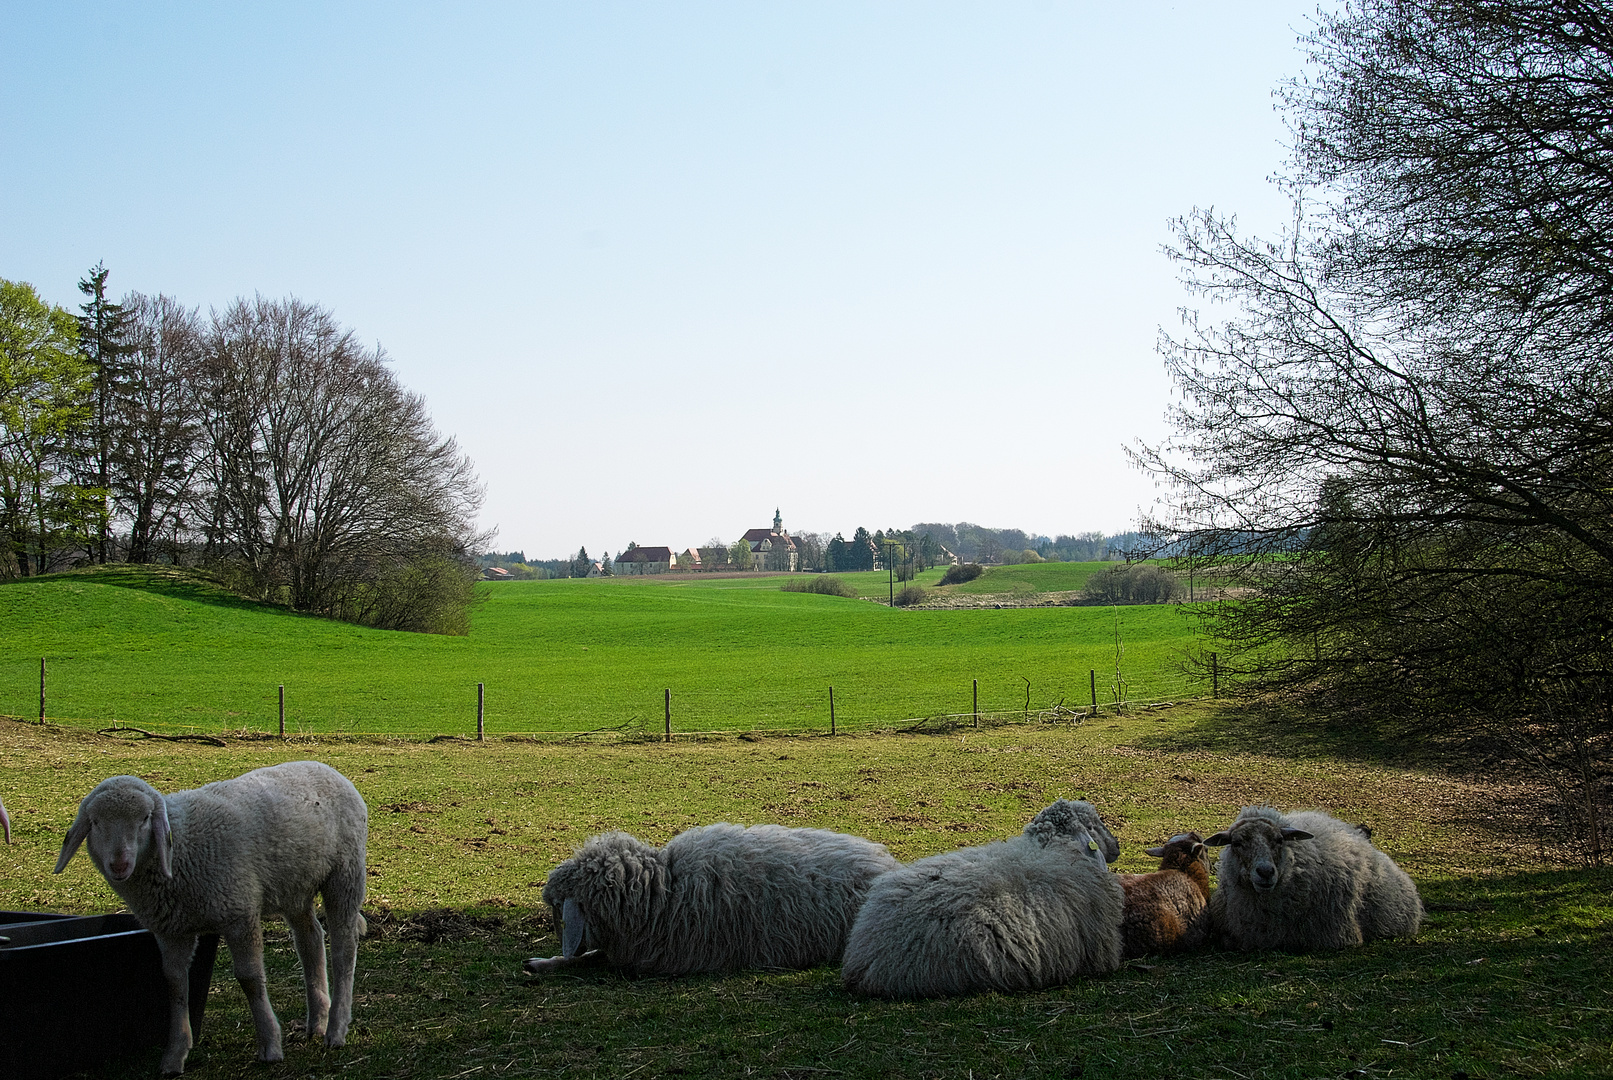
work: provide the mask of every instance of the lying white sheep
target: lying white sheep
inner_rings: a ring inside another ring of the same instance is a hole
[[[325,764],[303,760],[255,770],[241,776],[164,796],[136,776],[106,778],[84,799],[63,844],[55,872],[61,873],[82,842],[96,868],[158,942],[171,997],[170,1036],[160,1064],[164,1076],[181,1074],[192,1041],[188,1004],[188,971],[199,934],[219,933],[229,946],[235,972],[253,1012],[259,1061],[282,1061],[281,1029],[268,1000],[262,956],[263,916],[283,916],[288,923],[304,974],[310,1039],[322,1035],[329,1046],[343,1046],[349,1028],[358,937],[366,931],[360,910],[366,887],[367,808],[351,782]],[[331,941],[334,992],[327,990],[324,936],[315,914],[315,894],[322,895]]]
[[[1388,856],[1374,847],[1362,829],[1315,810],[1285,815],[1270,806],[1245,807],[1229,828],[1206,839],[1205,844],[1224,847],[1217,872],[1218,886],[1210,900],[1213,931],[1219,944],[1242,951],[1266,949],[1301,950],[1342,948],[1378,938],[1415,935],[1424,911],[1415,884]]]
[[[995,990],[1007,992],[1037,989],[1059,984],[1078,974],[1113,971],[1121,962],[1122,887],[1117,877],[1106,870],[1103,847],[1092,848],[1096,812],[1089,803],[1060,800],[1037,815],[1019,837],[983,846],[944,853],[914,862],[879,878],[868,895],[847,943],[842,972],[843,986],[854,993],[893,998],[917,998]]]
[[[0,801],[0,827],[3,827],[4,839],[7,844],[11,843],[11,824],[9,816],[4,806],[3,801]]]
[[[686,830],[658,849],[620,831],[593,837],[571,858],[549,873],[542,898],[563,922],[562,955],[527,960],[523,969],[534,974],[585,961],[602,962],[627,971],[675,975],[752,968],[803,968],[838,960],[854,918],[872,881],[900,864],[882,845],[862,838],[823,830],[766,825],[747,827],[724,823]]]
[[[1161,859],[1160,869],[1152,873],[1118,875],[1124,891],[1124,911],[1122,921],[1123,957],[1129,959],[1151,954],[1161,954],[1191,950],[1206,943],[1210,925],[1208,906],[1210,892],[1207,847],[1196,831],[1172,836],[1165,844],[1146,850],[1148,855]]]

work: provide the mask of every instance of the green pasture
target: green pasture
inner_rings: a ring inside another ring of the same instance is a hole
[[[186,1073],[195,1080],[331,1077],[371,1080],[487,1080],[494,1077],[1059,1078],[1415,1078],[1604,1077],[1612,1074],[1613,871],[1579,867],[1543,833],[1536,792],[1514,778],[1364,739],[1354,730],[1241,702],[1133,712],[1064,726],[1018,725],[946,733],[732,738],[665,743],[439,742],[391,738],[226,739],[228,746],[121,741],[79,728],[0,721],[0,791],[13,814],[15,843],[0,849],[0,908],[90,913],[115,909],[119,901],[81,854],[60,876],[50,872],[77,801],[103,776],[130,771],[169,792],[286,759],[318,757],[352,777],[370,806],[368,937],[360,947],[354,1027],[348,1046],[334,1051],[289,1034],[284,1065],[254,1065],[251,1018],[221,950],[201,1036]],[[688,826],[722,820],[836,828],[876,838],[904,860],[1013,835],[1047,801],[1080,794],[1097,803],[1122,842],[1121,871],[1150,869],[1141,849],[1181,829],[1214,830],[1248,803],[1319,807],[1372,826],[1375,841],[1413,875],[1431,911],[1419,937],[1312,955],[1203,953],[1130,962],[1117,972],[1038,992],[909,1003],[854,998],[840,989],[838,968],[636,980],[600,970],[534,978],[521,973],[521,960],[560,948],[539,890],[546,873],[591,834],[620,827],[658,844]],[[271,997],[284,1024],[299,1017],[303,994],[285,926],[265,926]],[[84,1080],[148,1080],[158,1067],[155,1049],[89,1074]]]
[[[277,729],[278,686],[285,685],[288,733],[474,734],[478,684],[483,684],[488,734],[597,731],[662,732],[666,690],[670,690],[674,731],[827,730],[829,687],[834,689],[837,730],[870,730],[932,715],[972,712],[975,680],[982,712],[1090,705],[1094,670],[1099,701],[1180,699],[1207,691],[1181,674],[1179,657],[1194,641],[1193,623],[1182,606],[905,610],[861,600],[780,591],[781,578],[560,580],[485,584],[467,636],[458,638],[370,630],[247,603],[193,578],[125,566],[0,584],[0,715],[38,718],[40,659],[46,660],[46,716],[72,724],[212,731]]]

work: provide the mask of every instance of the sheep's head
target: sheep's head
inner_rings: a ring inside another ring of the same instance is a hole
[[[1207,869],[1209,860],[1207,846],[1203,839],[1194,831],[1174,835],[1162,845],[1145,850],[1147,855],[1161,859],[1161,869],[1185,870],[1195,862],[1203,863]]]
[[[1227,847],[1222,855],[1219,876],[1223,885],[1238,885],[1240,876],[1246,878],[1248,885],[1258,892],[1272,891],[1280,884],[1287,862],[1287,844],[1312,839],[1312,833],[1284,826],[1282,814],[1271,807],[1247,807],[1229,828],[1206,839],[1205,845]]]
[[[1056,833],[1071,834],[1082,831],[1096,844],[1106,863],[1113,863],[1119,857],[1119,843],[1104,824],[1096,808],[1087,801],[1059,799],[1039,813],[1025,829],[1025,833],[1045,844],[1044,836]]]
[[[128,880],[148,851],[153,853],[162,878],[171,878],[170,832],[165,803],[161,794],[139,778],[125,775],[105,779],[81,802],[77,816],[66,837],[54,873],[62,872],[80,845],[85,843],[92,862],[108,881],[114,885]]]

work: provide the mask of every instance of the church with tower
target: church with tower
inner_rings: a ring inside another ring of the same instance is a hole
[[[794,541],[783,527],[780,511],[776,508],[771,529],[757,528],[749,530],[740,538],[750,546],[755,567],[762,570],[794,572],[799,570],[799,551]]]

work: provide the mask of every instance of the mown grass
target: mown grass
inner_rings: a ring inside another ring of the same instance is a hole
[[[775,577],[674,581],[607,579],[491,583],[482,587],[470,634],[460,638],[370,630],[243,602],[196,579],[127,567],[0,584],[0,715],[38,716],[39,657],[47,658],[47,716],[88,725],[120,724],[163,729],[272,731],[277,725],[277,687],[286,686],[289,732],[469,733],[475,731],[477,684],[483,684],[488,732],[662,731],[666,690],[671,689],[674,730],[828,729],[828,688],[834,686],[837,727],[867,730],[936,714],[972,711],[972,682],[978,678],[982,711],[1090,704],[1092,670],[1098,671],[1099,702],[1112,700],[1116,660],[1135,694],[1159,698],[1201,692],[1178,672],[1178,656],[1193,641],[1194,626],[1179,607],[1106,609],[896,610],[862,600],[782,592]]]
[[[341,1051],[292,1041],[284,1066],[252,1065],[251,1024],[222,954],[202,1041],[188,1069],[197,1078],[338,1076],[360,1078],[679,1075],[803,1077],[1597,1077],[1613,1074],[1613,992],[1606,980],[1613,925],[1613,873],[1573,868],[1530,842],[1531,791],[1457,765],[1420,763],[1403,748],[1246,707],[1202,705],[1109,718],[1072,727],[1012,726],[935,735],[766,738],[595,746],[496,741],[485,744],[372,740],[232,742],[228,747],[119,742],[77,730],[0,722],[0,790],[13,811],[17,844],[0,851],[0,906],[88,912],[115,908],[117,899],[82,858],[58,878],[48,873],[76,801],[103,776],[128,770],[170,791],[288,758],[319,757],[353,777],[371,807],[371,937],[361,948],[355,1034]],[[840,991],[835,968],[679,979],[626,979],[601,970],[535,980],[520,973],[520,960],[559,949],[538,893],[542,877],[590,833],[621,827],[656,843],[695,823],[773,821],[854,831],[887,843],[903,860],[1010,835],[1052,798],[1078,794],[1099,804],[1123,841],[1122,870],[1148,869],[1140,849],[1182,828],[1215,829],[1248,802],[1321,807],[1373,827],[1376,840],[1415,877],[1433,911],[1420,937],[1318,956],[1205,954],[1146,962],[1045,992],[914,1003],[868,1002]],[[295,960],[282,927],[270,934],[271,991],[284,1021],[301,1009]],[[149,1077],[156,1069],[155,1051],[96,1073],[95,1080]]]

